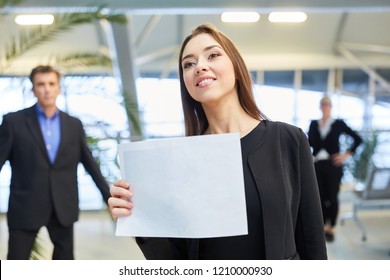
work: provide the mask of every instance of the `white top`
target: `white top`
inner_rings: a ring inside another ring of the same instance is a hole
[[[329,118],[322,126],[321,121],[322,120],[318,120],[318,127],[321,139],[325,139],[328,134],[329,134],[331,127],[331,126],[335,120],[333,118]],[[328,160],[330,156],[326,150],[325,149],[321,149],[314,158],[315,163],[316,162],[322,160]]]

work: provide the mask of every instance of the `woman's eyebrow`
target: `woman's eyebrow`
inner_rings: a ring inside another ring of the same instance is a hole
[[[218,45],[212,45],[205,47],[203,51],[205,51],[215,48],[223,49]],[[189,54],[187,55],[182,58],[182,62],[186,59],[194,56],[193,54]]]

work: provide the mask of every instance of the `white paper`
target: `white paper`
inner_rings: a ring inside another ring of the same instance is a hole
[[[130,182],[133,195],[132,200],[134,205],[132,215],[128,217],[120,217],[117,222],[116,235],[123,236],[200,238],[243,235],[247,234],[247,223],[240,139],[238,133],[173,138],[127,143],[118,146],[120,164],[123,179]]]

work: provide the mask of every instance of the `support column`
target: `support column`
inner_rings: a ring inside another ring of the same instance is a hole
[[[375,103],[375,99],[376,99],[375,95],[376,89],[376,83],[375,78],[370,75],[369,78],[368,91],[365,97],[364,107],[363,126],[363,130],[369,132],[373,131],[372,130],[372,109]]]
[[[107,35],[107,40],[111,55],[113,67],[113,75],[117,80],[122,90],[129,127],[130,133],[130,141],[136,141],[141,140],[143,137],[141,120],[137,97],[136,79],[140,76],[135,65],[135,59],[134,50],[131,46],[131,33],[128,26],[132,24],[131,17],[128,21],[128,24],[112,23],[111,24],[106,21],[102,21],[101,23]]]
[[[302,88],[302,70],[295,70],[294,75],[294,102],[293,107],[294,105],[293,116],[293,120],[292,120],[294,125],[298,125],[298,96],[299,92]]]

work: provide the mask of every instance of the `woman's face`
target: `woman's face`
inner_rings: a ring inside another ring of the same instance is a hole
[[[207,34],[199,34],[190,40],[187,44],[183,52],[182,61],[183,76],[185,85],[192,98],[203,104],[216,104],[230,96],[237,94],[235,86],[235,75],[233,65],[230,59],[223,49],[211,35]]]
[[[320,106],[320,110],[321,110],[324,116],[330,116],[332,108],[332,106],[330,102],[323,101],[325,102],[321,102]]]

